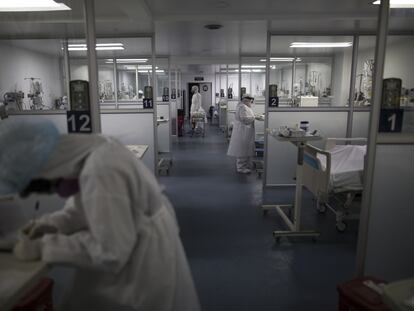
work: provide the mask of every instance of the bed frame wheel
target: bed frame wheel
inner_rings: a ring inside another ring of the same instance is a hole
[[[322,203],[317,203],[317,211],[321,214],[325,214],[327,209],[326,205]]]
[[[347,224],[344,222],[338,222],[337,224],[336,222],[336,227],[337,231],[341,233],[345,232],[347,228]]]

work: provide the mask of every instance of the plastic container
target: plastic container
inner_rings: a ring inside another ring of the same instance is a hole
[[[300,129],[305,130],[303,131],[308,132],[310,128],[310,124],[309,121],[301,121],[300,124]]]

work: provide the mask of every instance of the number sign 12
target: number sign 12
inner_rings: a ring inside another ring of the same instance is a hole
[[[90,111],[67,111],[67,119],[68,133],[90,133],[92,132],[92,128]]]

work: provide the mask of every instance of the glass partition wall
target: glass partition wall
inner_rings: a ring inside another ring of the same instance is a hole
[[[241,60],[241,92],[251,94],[256,100],[264,100],[265,88],[266,63],[261,60],[265,57],[242,57]]]
[[[89,81],[86,41],[82,39],[17,39],[15,40],[0,40],[1,62],[2,72],[7,72],[7,75],[0,75],[0,95],[10,111],[23,110],[53,110],[69,108],[69,81],[78,80]],[[102,107],[118,107],[118,103],[142,103],[145,86],[153,86],[151,50],[151,38],[113,38],[97,39],[98,79],[99,99]],[[159,90],[153,94],[162,94],[162,89],[168,86],[167,66],[160,60],[162,68],[156,68]]]
[[[215,74],[215,83],[214,87],[216,91],[215,93],[216,103],[220,98],[224,98],[232,100],[236,100],[240,97],[238,72],[239,64],[221,64],[219,65],[213,65],[212,67]]]
[[[270,84],[273,85],[274,95],[279,96],[279,106],[284,107],[341,107],[349,105],[349,91],[351,74],[352,54],[353,37],[347,36],[271,36],[270,56]],[[266,57],[260,60],[262,64],[266,64]]]
[[[407,134],[410,138],[414,132],[414,72],[412,64],[412,57],[414,53],[414,36],[402,35],[388,35],[386,48],[383,78],[383,93],[381,107],[380,132],[385,134],[388,133],[396,133]],[[414,141],[411,138],[411,143]]]
[[[144,96],[144,90],[145,86],[150,86],[154,87],[152,72],[151,43],[151,38],[145,37],[137,38],[113,38],[97,39],[98,75],[99,98],[101,103],[101,108],[120,108],[119,104],[128,109],[128,104],[135,105],[142,105],[142,100]],[[84,43],[80,40],[69,40],[68,44],[69,56],[69,67],[71,80],[88,80],[86,64],[86,51],[82,48]],[[163,93],[158,90],[153,89],[153,96]],[[158,70],[155,65],[157,74],[163,70]],[[165,83],[158,83],[162,85]]]
[[[58,15],[48,12],[15,12],[12,6],[10,11],[1,13],[3,18],[0,30],[0,66],[1,70],[0,77],[0,106],[4,106],[6,111],[15,112],[26,110],[53,110],[67,109],[69,104],[69,76],[67,63],[68,57],[66,40],[63,38],[72,37],[85,38],[84,11],[82,5],[71,3],[70,8]],[[87,72],[88,67],[85,63]]]
[[[64,63],[65,56],[63,42],[57,39],[43,39],[39,40],[29,39],[18,39],[14,40],[0,40],[0,50],[1,56],[0,65],[2,69],[0,76],[0,101],[3,101],[9,111],[34,110],[63,109],[67,108],[68,103],[67,98],[68,94],[68,90],[65,86],[67,79]],[[87,64],[85,69],[87,73]]]

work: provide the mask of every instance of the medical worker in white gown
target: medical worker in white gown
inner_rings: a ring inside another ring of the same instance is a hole
[[[196,125],[198,126],[200,125],[195,123],[192,119],[194,116],[199,115],[204,115],[204,117],[206,113],[202,106],[202,97],[200,93],[199,94],[199,90],[198,86],[194,85],[191,90],[193,94],[192,98],[192,102],[190,112],[191,120],[192,124],[192,128],[195,129]]]
[[[30,192],[30,187],[39,191],[36,181],[52,181],[53,186],[48,191],[62,191],[67,195],[74,193],[61,211],[46,215],[26,227],[26,235],[31,238],[24,246],[32,250],[25,254],[20,241],[15,248],[16,257],[23,260],[34,260],[39,259],[51,264],[63,264],[77,267],[77,272],[69,300],[66,304],[68,310],[129,310],[162,311],[199,311],[200,307],[187,260],[179,236],[179,231],[172,206],[164,195],[154,176],[135,155],[115,140],[98,135],[59,135],[54,126],[46,120],[40,122],[15,122],[7,120],[0,122],[0,143],[2,150],[0,157],[0,195],[15,193]]]
[[[230,156],[236,157],[236,166],[237,172],[244,174],[250,173],[252,168],[252,162],[251,160],[255,152],[255,115],[251,107],[254,98],[248,94],[244,94],[242,98],[241,102],[237,105],[231,138],[227,154]]]

